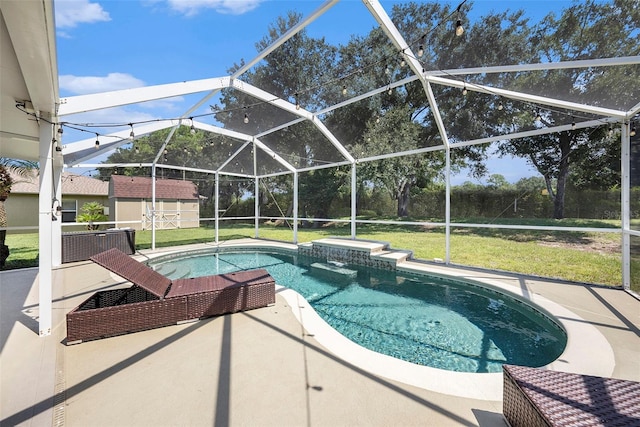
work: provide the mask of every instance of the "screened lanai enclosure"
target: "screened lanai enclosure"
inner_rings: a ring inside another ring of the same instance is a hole
[[[266,37],[256,41],[256,57],[230,65],[228,74],[210,78],[60,98],[55,113],[38,123],[52,130],[39,133],[41,169],[54,171],[45,177],[41,200],[62,200],[55,182],[62,167],[107,178],[112,174],[152,177],[152,196],[144,215],[152,233],[152,247],[167,211],[156,202],[156,182],[168,178],[194,181],[201,195],[200,226],[211,229],[211,240],[218,242],[220,228],[240,223],[251,223],[258,238],[265,227],[285,229],[288,240],[298,244],[300,231],[326,228],[356,239],[366,227],[366,238],[400,229],[431,236],[429,248],[403,247],[423,253],[426,260],[508,270],[509,257],[531,257],[530,263],[572,265],[575,250],[591,255],[574,269],[606,269],[614,285],[638,292],[640,281],[640,139],[636,132],[640,107],[640,5],[637,0],[572,2],[564,9],[535,20],[509,2],[494,2],[491,10],[475,8],[480,2],[386,2],[363,0],[360,12],[371,23],[368,29],[337,45],[326,40],[320,30],[343,12],[343,2],[329,0],[307,15],[293,11],[270,24]],[[137,121],[108,120],[109,112],[118,107],[145,103],[181,96],[192,104],[182,114]],[[473,246],[493,246],[492,236],[510,243],[485,252],[481,261],[475,261]],[[33,117],[39,113],[16,98],[19,113]],[[101,111],[101,123],[86,120],[94,111]],[[601,260],[615,258],[614,269]]]

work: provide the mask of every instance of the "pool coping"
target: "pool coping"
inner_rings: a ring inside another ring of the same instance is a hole
[[[321,318],[302,295],[291,289],[277,285],[277,294],[283,297],[307,333],[336,356],[373,374],[438,393],[473,399],[495,401],[502,401],[503,373],[469,373],[449,371],[415,364],[388,356],[365,348],[351,341],[334,329]],[[544,313],[550,316],[565,329],[567,336],[567,346],[558,358],[544,367],[545,369],[607,377],[611,376],[615,367],[615,357],[611,345],[598,329],[570,310],[538,294],[530,292],[524,287],[516,287],[511,284],[513,277],[502,276],[496,272],[484,274],[453,266],[435,265],[410,259],[398,265],[397,271],[421,275],[442,276],[451,277],[502,292],[533,304]],[[179,253],[198,252],[221,248],[241,249],[282,249],[293,254],[297,252],[298,245],[283,242],[248,239],[241,239],[217,244],[195,245],[190,249],[144,252],[146,260]]]

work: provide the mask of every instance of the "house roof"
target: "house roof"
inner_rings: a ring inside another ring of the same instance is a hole
[[[83,195],[104,196],[108,196],[109,183],[98,179],[86,176],[63,172],[62,177],[62,195]],[[39,176],[37,170],[33,170],[26,176],[21,176],[10,170],[10,172],[13,183],[11,193],[16,194],[39,194]]]
[[[136,177],[117,175],[112,175],[109,191],[109,197],[122,198],[143,198],[150,199],[152,196],[152,180],[148,177]],[[165,199],[196,200],[199,198],[198,190],[195,184],[190,181],[166,179],[156,179],[156,199]]]

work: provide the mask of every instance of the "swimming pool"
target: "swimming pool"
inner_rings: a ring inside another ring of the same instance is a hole
[[[294,290],[303,296],[324,320],[348,339],[368,349],[416,364],[452,371],[481,373],[501,371],[503,363],[531,366],[543,366],[556,359],[564,350],[567,340],[565,331],[554,321],[531,306],[500,292],[458,280],[419,276],[351,265],[332,264],[320,259],[266,251],[238,252],[212,252],[176,258],[153,260],[149,265],[170,278],[192,277],[265,267],[279,284]]]

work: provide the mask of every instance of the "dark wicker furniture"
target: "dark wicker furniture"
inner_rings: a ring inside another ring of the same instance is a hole
[[[129,288],[103,291],[98,292],[67,314],[67,344],[102,338],[166,326],[200,318],[264,307],[275,303],[275,281],[266,270],[261,269],[195,278],[171,280],[139,262],[117,249],[111,249],[90,258],[95,262],[131,282],[133,286]]]
[[[66,263],[89,260],[91,256],[98,254],[112,248],[116,248],[127,254],[135,254],[135,230],[131,229],[112,229],[114,230],[96,231],[89,231],[67,232],[63,233],[61,238],[62,244],[61,253],[62,263]]]
[[[545,427],[549,426],[568,427],[605,426],[636,427],[640,426],[640,382],[583,375],[510,365],[504,365],[503,370],[504,381],[503,414],[512,427]]]

